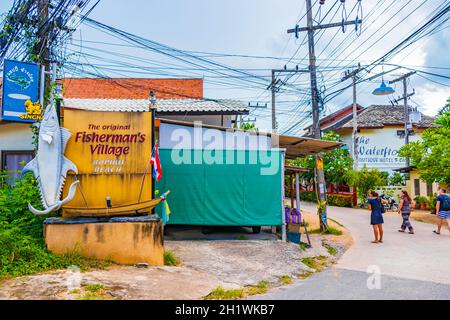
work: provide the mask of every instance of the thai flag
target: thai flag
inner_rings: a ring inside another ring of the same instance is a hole
[[[162,170],[160,161],[159,157],[158,144],[155,144],[155,145],[152,151],[152,155],[150,163],[152,164],[152,169],[153,177],[157,180],[155,181],[160,181],[160,180],[162,176]]]

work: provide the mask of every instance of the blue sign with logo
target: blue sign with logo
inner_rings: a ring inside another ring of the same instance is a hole
[[[20,122],[34,122],[41,119],[42,115],[42,110],[38,102],[39,94],[39,68],[38,64],[9,60],[5,60],[4,63],[2,97],[2,118],[5,120]]]

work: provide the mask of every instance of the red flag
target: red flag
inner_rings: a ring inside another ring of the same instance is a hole
[[[162,170],[160,161],[159,156],[159,148],[158,144],[155,144],[154,149],[153,147],[152,155],[150,163],[152,164],[152,168],[153,176],[156,180],[156,181],[160,181],[160,180],[162,176]]]

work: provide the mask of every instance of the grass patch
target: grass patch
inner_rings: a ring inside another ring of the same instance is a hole
[[[223,287],[219,286],[218,286],[206,296],[202,298],[205,300],[232,300],[242,298],[246,295],[244,295],[244,290],[243,288],[237,289],[224,289]]]
[[[322,246],[326,248],[328,253],[333,256],[337,254],[337,249],[328,244],[324,242],[323,241]]]
[[[308,267],[315,270],[316,271],[320,271],[324,269],[329,263],[328,258],[324,256],[319,256],[315,257],[307,257],[302,259],[301,262]]]
[[[81,295],[76,298],[78,300],[115,300],[118,298],[115,298],[108,294],[106,289],[103,285],[98,283],[93,283],[95,284],[87,284],[83,286],[84,292],[85,293]]]
[[[103,289],[105,287],[101,284],[97,283],[98,284],[89,284],[85,285],[84,289],[90,292],[92,292],[94,293],[99,291]]]
[[[328,226],[327,230],[326,230],[323,232],[321,232],[320,228],[314,229],[310,231],[310,234],[320,234],[335,235],[339,236],[343,234],[344,233],[340,230],[336,228],[329,226]]]
[[[310,268],[315,269],[316,263],[314,258],[310,257],[305,257],[307,258],[303,258],[301,261],[303,264]]]
[[[237,240],[248,240],[247,236],[243,235],[239,235],[237,238]]]
[[[297,277],[301,279],[305,279],[312,275],[313,274],[315,273],[310,271],[306,271],[300,274],[297,274]]]
[[[234,289],[225,289],[220,286],[217,287],[213,290],[207,295],[202,298],[204,300],[231,300],[240,299],[252,295],[263,294],[267,292],[269,288],[269,281],[260,281],[257,285],[244,288]]]
[[[179,259],[170,251],[164,251],[164,265],[169,266],[176,266],[180,264],[181,263],[180,259]]]
[[[285,275],[281,276],[279,280],[280,284],[285,285],[287,285],[293,283],[293,282],[292,278],[288,275]]]
[[[305,243],[301,242],[299,244],[300,249],[304,251],[306,251],[306,250],[308,247],[309,246]]]
[[[247,295],[265,294],[268,290],[269,283],[266,281],[261,281],[255,286],[254,286],[246,288],[245,293]]]

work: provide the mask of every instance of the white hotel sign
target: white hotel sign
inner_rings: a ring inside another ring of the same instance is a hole
[[[378,168],[383,171],[389,171],[393,169],[402,167],[406,165],[405,159],[399,156],[398,153],[399,149],[404,145],[404,137],[397,136],[397,130],[402,130],[402,128],[398,127],[396,128],[370,129],[362,129],[358,134],[358,161],[359,167],[363,167],[365,165],[370,168]],[[343,137],[344,142],[351,148],[351,136],[347,136]],[[420,139],[420,133],[410,136],[410,141],[414,141]]]

